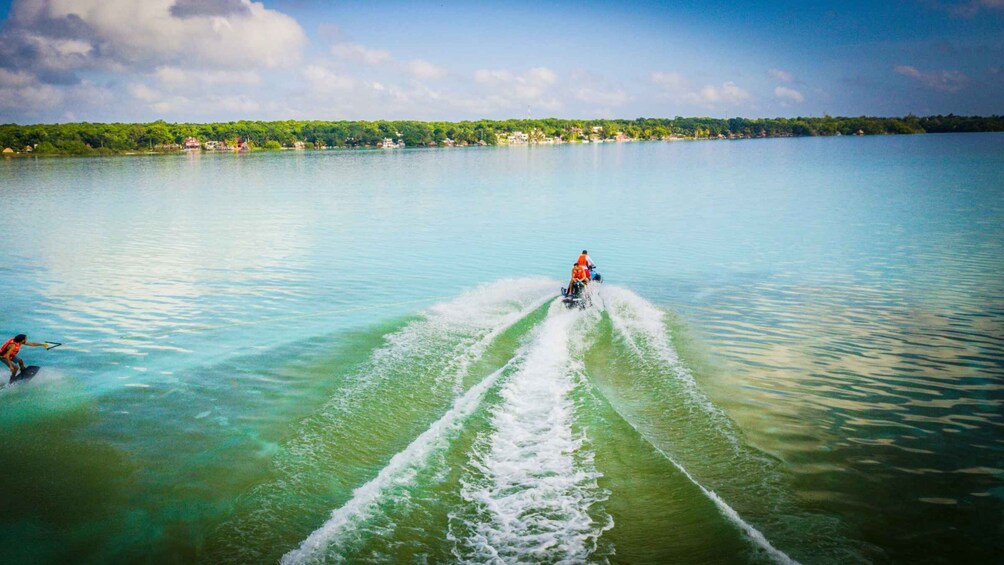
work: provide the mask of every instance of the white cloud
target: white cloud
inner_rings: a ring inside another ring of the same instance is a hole
[[[20,87],[35,83],[37,79],[30,73],[23,71],[11,71],[0,67],[0,88]]]
[[[605,90],[587,86],[575,90],[574,94],[577,99],[590,104],[594,104],[610,106],[623,106],[630,98],[625,91],[619,89]]]
[[[157,68],[153,74],[163,86],[175,88],[190,88],[198,86],[243,85],[247,86],[260,84],[262,80],[257,71],[238,71],[228,70],[206,71],[193,71],[177,67],[163,66]]]
[[[182,2],[187,11],[179,18],[174,0],[21,0],[13,6],[4,41],[30,49],[35,58],[25,63],[38,67],[57,69],[145,70],[164,65],[226,69],[273,68],[296,64],[307,41],[304,31],[293,18],[249,0],[204,3]]]
[[[631,96],[616,83],[609,80],[602,75],[583,69],[572,72],[563,82],[567,85],[569,97],[594,106],[588,111],[593,112],[602,111],[608,114],[612,113],[609,107],[619,107],[631,100]]]
[[[428,61],[421,59],[417,59],[401,62],[396,61],[391,53],[387,50],[373,49],[360,44],[352,43],[340,43],[333,45],[330,49],[331,54],[341,60],[355,63],[359,63],[369,66],[386,66],[422,80],[432,80],[442,78],[448,74],[447,70]]]
[[[88,80],[84,80],[75,85],[60,87],[42,83],[37,77],[23,71],[10,71],[0,68],[0,110],[12,110],[22,116],[41,117],[60,108],[76,108],[107,107],[114,99],[114,93],[106,87],[100,86]],[[64,112],[63,119],[68,119]],[[5,116],[0,121],[5,121]]]
[[[775,79],[784,82],[790,82],[794,81],[794,76],[789,72],[784,70],[771,68],[768,72],[769,75]]]
[[[0,86],[0,109],[10,109],[25,112],[40,111],[61,105],[65,99],[63,91],[49,85],[33,82],[29,84],[14,86]]]
[[[678,73],[672,72],[653,72],[651,76],[652,82],[660,86],[666,91],[671,94],[677,94],[682,92],[689,88],[690,84],[688,80]]]
[[[322,63],[307,66],[301,73],[305,88],[288,96],[287,101],[293,110],[286,113],[287,117],[311,119],[431,119],[441,116],[453,108],[453,101],[464,97],[454,94],[447,96],[441,92],[428,87],[425,83],[400,76],[391,77],[390,81],[366,79],[360,76],[353,76]]]
[[[783,100],[799,103],[804,102],[804,96],[799,91],[781,86],[777,86],[774,91],[775,96]]]
[[[302,76],[306,79],[309,89],[316,92],[323,92],[344,91],[350,90],[356,87],[357,81],[350,76],[336,73],[326,67],[319,65],[310,65],[302,71]]]
[[[371,49],[359,44],[351,43],[340,43],[333,45],[330,49],[331,53],[337,57],[356,62],[361,62],[370,65],[375,65],[387,63],[392,61],[391,53],[385,50]]]
[[[475,84],[483,90],[476,98],[468,100],[460,100],[459,104],[472,112],[497,112],[501,110],[517,110],[526,105],[548,111],[556,111],[563,107],[558,90],[558,77],[555,72],[545,67],[534,67],[522,73],[517,73],[502,69],[478,69],[473,76]]]
[[[700,91],[688,93],[687,98],[689,101],[710,106],[714,106],[720,104],[739,104],[749,99],[750,97],[749,93],[735,84],[733,81],[727,81],[720,86],[708,85],[704,86]]]
[[[673,72],[653,72],[650,77],[651,81],[662,89],[664,98],[681,105],[692,105],[696,108],[708,109],[723,105],[734,106],[742,106],[752,98],[749,93],[732,81],[727,81],[719,85],[708,84],[697,90],[693,89],[693,82],[679,73]]]
[[[476,83],[488,85],[489,84],[507,82],[513,80],[514,76],[511,72],[503,70],[492,70],[480,69],[475,71],[474,75],[474,79]]]
[[[528,99],[540,96],[554,85],[557,81],[557,75],[551,70],[545,67],[535,67],[521,74],[516,74],[507,70],[494,70],[482,69],[475,71],[474,78],[476,83],[497,89],[517,98]]]
[[[160,91],[154,89],[143,83],[130,83],[127,88],[130,94],[137,99],[144,102],[157,102],[161,97]]]
[[[894,67],[894,71],[899,74],[909,77],[934,90],[945,92],[954,93],[964,89],[970,82],[970,78],[962,72],[954,70],[926,71],[922,71],[912,66],[901,65]]]
[[[416,59],[402,64],[403,68],[408,72],[417,78],[422,79],[437,79],[446,76],[447,72],[446,70],[429,62],[420,59]]]
[[[153,110],[159,117],[172,116],[194,116],[245,115],[259,111],[263,108],[258,101],[245,94],[233,94],[229,93],[217,94],[212,93],[195,96],[180,94],[171,94],[152,89],[142,84],[131,84],[128,89],[133,96],[144,103],[148,109]]]

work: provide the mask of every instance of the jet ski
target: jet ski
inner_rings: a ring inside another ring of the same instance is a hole
[[[584,309],[592,305],[591,294],[589,290],[589,285],[583,282],[575,282],[568,288],[562,288],[561,291],[563,304],[569,309],[573,308]],[[595,283],[602,283],[602,276],[594,269],[591,274],[591,281]]]

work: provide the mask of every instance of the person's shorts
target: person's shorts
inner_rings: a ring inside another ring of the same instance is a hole
[[[22,360],[17,356],[15,356],[9,359],[12,364],[23,365],[23,360]]]

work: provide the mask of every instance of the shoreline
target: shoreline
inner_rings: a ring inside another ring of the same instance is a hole
[[[85,153],[21,151],[1,154],[4,159],[47,158],[145,157],[154,156],[172,156],[196,154],[201,155],[220,155],[231,154],[236,155],[286,153],[313,153],[335,151],[389,151],[422,149],[430,150],[466,149],[496,147],[529,147],[542,146],[551,147],[563,145],[602,145],[632,143],[659,143],[725,141],[748,141],[768,139],[779,139],[861,137],[916,135],[960,134],[1002,133],[999,131],[955,131],[943,132],[886,133],[843,135],[795,135],[712,137],[680,137],[676,136],[663,139],[586,140],[566,141],[551,143],[482,144],[450,145],[436,144],[389,148],[385,148],[378,145],[292,148],[294,147],[269,148],[255,147],[248,150],[229,150],[181,149],[138,151],[134,150],[117,151],[104,149],[93,149]]]
[[[201,123],[122,123],[0,124],[0,151],[4,155],[102,155],[175,153],[184,151],[237,152],[320,149],[395,149],[417,147],[448,147],[649,141],[717,140],[789,137],[815,137],[931,133],[1004,131],[1004,116],[909,116],[902,117],[870,117],[724,118],[694,117],[578,120],[558,118],[428,122],[407,120],[387,121],[241,121]]]

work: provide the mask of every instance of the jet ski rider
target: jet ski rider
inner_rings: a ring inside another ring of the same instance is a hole
[[[576,264],[582,267],[585,271],[585,275],[588,281],[592,278],[591,270],[596,267],[589,256],[587,250],[584,249],[578,258]]]
[[[574,295],[575,284],[580,283],[583,285],[587,284],[589,280],[586,269],[577,262],[572,265],[571,279],[567,289],[567,295],[570,297]]]

